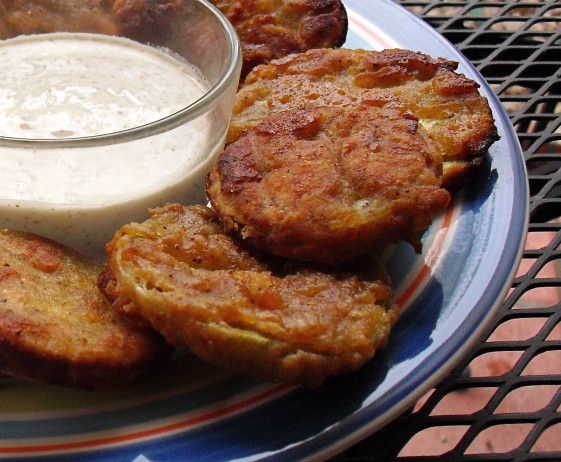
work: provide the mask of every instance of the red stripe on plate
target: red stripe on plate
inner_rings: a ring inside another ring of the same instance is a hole
[[[291,385],[283,384],[272,387],[265,391],[240,402],[193,417],[169,424],[149,429],[123,434],[77,441],[33,445],[15,446],[6,446],[0,447],[0,455],[19,455],[41,453],[55,453],[65,451],[91,449],[150,438],[172,433],[232,414],[280,394],[291,388]]]
[[[371,24],[358,14],[354,12],[349,11],[348,18],[350,23],[366,35],[370,37],[375,43],[379,45],[383,48],[393,48],[396,46],[395,43],[389,41],[383,34],[379,33],[377,29],[373,28]]]
[[[409,286],[405,289],[396,301],[397,306],[403,307],[406,304],[421,285],[427,280],[431,273],[431,265],[423,264],[419,272],[413,279]],[[442,247],[454,214],[455,208],[452,203],[447,210],[443,219],[440,232],[437,232],[437,237],[428,253],[428,254],[432,256],[431,263],[435,263],[442,249]]]

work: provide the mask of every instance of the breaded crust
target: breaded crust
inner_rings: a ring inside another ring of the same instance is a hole
[[[96,277],[100,267],[53,242],[30,234],[3,230],[0,233],[0,372],[15,376],[43,380],[53,383],[93,389],[129,383],[144,377],[155,367],[163,363],[170,349],[162,338],[152,330],[137,328],[123,316],[113,310],[109,302],[96,288]]]
[[[305,53],[292,55],[255,68],[247,77],[236,97],[227,143],[231,143],[262,121],[272,113],[312,106],[332,106],[354,108],[372,99],[379,99],[381,94],[395,97],[417,118],[441,153],[444,163],[443,186],[452,189],[461,185],[481,162],[489,147],[498,138],[488,101],[479,94],[477,83],[455,72],[457,63],[443,59],[434,59],[421,53],[396,49],[380,51],[316,49]]]
[[[328,273],[264,257],[223,232],[213,210],[200,206],[187,207],[176,204],[154,210],[147,222],[123,226],[108,247],[108,271],[116,281],[114,287],[121,300],[129,299],[128,310],[134,310],[147,320],[174,345],[186,345],[196,354],[210,362],[231,370],[274,381],[294,381],[317,386],[328,376],[355,370],[371,358],[376,350],[384,346],[395,317],[393,310],[386,308],[392,294],[386,279],[373,265],[354,274],[342,272]]]
[[[341,46],[345,42],[348,25],[347,15],[341,0],[293,0],[289,1],[267,0],[211,0],[225,15],[233,25],[242,42],[243,57],[242,78],[246,75],[253,67],[287,55],[315,48],[329,48]]]
[[[449,204],[450,194],[440,187],[442,164],[439,154],[426,143],[415,117],[403,110],[391,100],[382,100],[353,110],[330,107],[312,107],[273,114],[228,147],[220,156],[207,181],[207,193],[227,231],[234,231],[253,245],[279,256],[332,265],[340,264],[383,244],[407,240],[419,249],[421,236],[436,215]]]

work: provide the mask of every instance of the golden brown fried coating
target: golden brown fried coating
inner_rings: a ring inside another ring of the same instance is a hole
[[[269,0],[211,0],[225,15],[233,25],[242,42],[243,58],[242,78],[254,67],[289,54],[305,51],[313,48],[330,48],[340,46],[345,42],[348,25],[346,12],[341,0],[293,0],[289,1]]]
[[[396,49],[380,51],[316,49],[305,53],[292,55],[255,68],[247,77],[245,83],[236,96],[233,115],[227,142],[231,143],[262,121],[272,113],[306,107],[311,105],[355,108],[372,99],[379,99],[383,96],[396,98],[417,118],[441,153],[444,163],[444,187],[451,188],[460,186],[481,162],[488,148],[498,138],[490,108],[486,99],[479,95],[477,83],[455,72],[457,63],[442,59],[434,59],[421,53]]]
[[[313,107],[274,114],[225,149],[219,158],[207,181],[207,193],[227,231],[234,231],[254,245],[275,255],[332,265],[347,261],[380,245],[405,239],[420,249],[419,237],[429,226],[433,218],[449,204],[449,192],[440,187],[442,163],[438,154],[426,143],[415,117],[392,104],[379,103],[381,107],[365,105],[354,110],[325,107]]]
[[[112,289],[120,301],[129,299],[126,309],[135,311],[148,321],[174,345],[185,345],[202,358],[231,370],[275,381],[294,381],[317,386],[328,376],[355,370],[371,358],[376,350],[384,346],[395,316],[393,311],[386,308],[392,292],[384,277],[373,267],[351,274],[343,272],[327,273],[264,257],[224,233],[213,211],[201,206],[186,207],[176,204],[154,210],[147,222],[123,226],[108,247],[108,272],[117,280]]]
[[[109,302],[96,288],[96,277],[100,267],[53,242],[31,234],[2,230],[0,234],[0,373],[41,380],[59,384],[89,388],[98,388],[128,383],[143,377],[164,360],[169,348],[160,336],[151,330],[137,328],[123,316],[113,310]]]

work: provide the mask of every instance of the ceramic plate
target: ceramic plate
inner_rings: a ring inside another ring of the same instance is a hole
[[[187,355],[175,359],[168,370],[143,385],[107,392],[83,392],[19,381],[0,381],[0,457],[15,460],[166,462],[236,460],[295,460],[328,458],[384,425],[414,404],[419,396],[444,377],[473,345],[499,305],[517,265],[525,235],[527,218],[527,185],[521,151],[507,116],[479,74],[458,52],[435,31],[390,0],[345,0],[349,16],[349,33],[346,47],[374,49],[404,47],[460,61],[460,71],[481,83],[481,91],[490,101],[502,140],[492,145],[488,162],[478,180],[463,192],[424,236],[424,255],[416,256],[405,246],[397,246],[388,263],[397,288],[396,299],[403,313],[392,334],[388,348],[358,372],[330,380],[325,386],[314,390],[284,385],[273,385],[238,376],[229,376]]]

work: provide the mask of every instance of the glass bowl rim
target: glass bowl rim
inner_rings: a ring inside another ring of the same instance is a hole
[[[160,134],[180,126],[191,120],[193,120],[210,110],[227,90],[233,82],[238,79],[238,71],[241,67],[242,55],[240,42],[234,28],[219,9],[206,0],[191,0],[201,5],[215,17],[225,34],[230,50],[231,59],[226,70],[215,85],[200,98],[189,105],[174,113],[146,124],[119,131],[90,136],[58,139],[42,138],[27,138],[0,136],[0,145],[7,147],[32,148],[67,148],[96,146],[121,143]]]

